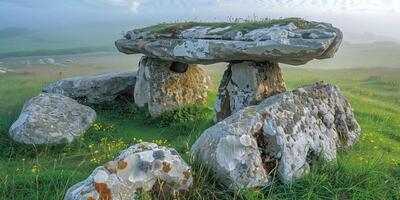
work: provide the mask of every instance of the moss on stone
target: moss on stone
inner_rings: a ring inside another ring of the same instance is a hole
[[[313,27],[312,23],[304,20],[300,18],[287,18],[283,19],[275,19],[258,21],[250,22],[196,22],[171,23],[163,23],[151,26],[146,27],[139,29],[139,31],[146,32],[162,34],[169,33],[178,33],[183,30],[198,26],[207,26],[213,28],[220,28],[231,27],[222,31],[211,33],[214,35],[221,35],[229,31],[238,31],[240,30],[245,31],[249,31],[262,28],[266,28],[271,27],[275,25],[286,25],[290,23],[294,23],[298,27],[302,29],[308,29]]]

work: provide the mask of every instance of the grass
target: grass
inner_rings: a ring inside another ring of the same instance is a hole
[[[191,164],[194,180],[191,192],[179,198],[184,199],[400,199],[400,92],[399,69],[359,69],[337,70],[312,70],[305,68],[284,68],[284,74],[287,86],[291,89],[320,80],[339,85],[343,93],[350,101],[354,109],[356,117],[362,128],[362,136],[358,144],[348,150],[340,150],[337,163],[328,163],[320,162],[312,167],[311,173],[290,184],[283,184],[276,176],[269,187],[252,190],[230,191],[219,184],[212,170],[198,162],[189,160],[188,153],[190,146],[203,131],[212,125],[212,107],[216,94],[216,88],[210,93],[207,105],[203,106],[185,108],[179,111],[165,114],[155,120],[150,120],[147,111],[136,108],[132,103],[125,103],[94,107],[98,114],[97,121],[81,139],[71,144],[35,146],[17,144],[8,137],[8,128],[17,117],[24,102],[38,93],[45,84],[60,78],[59,73],[45,68],[16,74],[0,75],[0,199],[61,199],[68,188],[87,177],[95,167],[114,157],[121,150],[134,143],[148,141],[176,148],[185,160]],[[222,72],[214,69],[210,75],[217,87]],[[63,76],[74,76],[79,70],[62,68]],[[155,199],[151,194],[141,194],[140,199]],[[97,68],[85,69],[85,73],[97,73]],[[172,118],[173,122],[167,122]]]
[[[310,28],[312,27],[311,23],[306,21],[299,18],[286,18],[284,19],[276,19],[266,20],[247,22],[195,22],[173,23],[163,23],[139,29],[140,31],[145,32],[156,33],[160,34],[167,33],[172,33],[176,34],[183,30],[191,28],[197,26],[207,26],[213,28],[221,28],[230,27],[228,28],[211,34],[216,35],[221,35],[229,31],[249,31],[262,28],[266,28],[271,27],[275,25],[286,25],[290,23],[294,23],[298,27],[304,29]]]

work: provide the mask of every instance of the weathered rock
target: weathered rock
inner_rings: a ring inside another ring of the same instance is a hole
[[[174,149],[158,146],[152,143],[141,143],[132,146],[120,154],[118,158],[109,162],[104,166],[99,167],[84,181],[77,184],[70,188],[65,196],[64,200],[88,200],[86,199],[99,200],[109,199],[116,200],[130,200],[135,199],[138,191],[146,192],[152,190],[157,192],[164,196],[173,196],[175,193],[188,190],[192,182],[192,176],[188,165],[182,159]]]
[[[342,147],[348,147],[356,143],[359,137],[361,129],[354,117],[350,104],[341,94],[339,89],[335,86],[323,83],[317,83],[289,92],[282,93],[262,101],[259,105],[247,107],[206,130],[191,148],[191,155],[196,157],[202,162],[208,163],[216,172],[219,178],[227,185],[235,187],[247,187],[266,186],[271,175],[276,173],[280,174],[283,180],[287,182],[299,177],[308,171],[312,160],[320,156],[329,161],[336,160],[337,148]]]
[[[94,110],[86,106],[80,104],[71,98],[56,94],[42,93],[26,102],[18,119],[11,127],[9,131],[10,134],[13,139],[18,142],[28,144],[50,144],[64,142],[71,142],[78,137],[89,128],[91,123],[95,120],[96,114]]]
[[[299,19],[285,19],[281,20],[276,20],[275,24],[266,22],[264,26],[259,22],[252,23],[247,22],[246,27],[254,27],[245,29],[239,23],[198,23],[192,22],[188,23],[166,24],[162,24],[151,27],[129,31],[124,37],[116,42],[116,47],[122,52],[128,54],[144,53],[148,56],[154,57],[165,60],[196,64],[208,64],[220,62],[243,61],[267,61],[297,65],[304,64],[313,59],[320,59],[331,58],[336,52],[342,40],[342,32],[338,29],[329,24],[316,22],[310,22]]]
[[[233,113],[248,106],[257,104],[268,97],[286,91],[286,87],[278,64],[269,62],[258,63],[254,62],[242,62],[240,63],[231,63],[225,72],[220,85],[216,102],[214,108],[214,121],[218,122],[229,116]]]
[[[84,102],[97,104],[114,101],[119,98],[124,98],[129,99],[133,98],[134,91],[134,87],[136,80],[136,72],[114,72],[112,73],[108,73],[97,75],[92,76],[76,77],[64,79],[59,81],[55,83],[50,84],[43,88],[43,92],[58,94],[70,97],[79,101]]]
[[[206,103],[207,93],[211,88],[211,82],[209,78],[201,68],[196,65],[189,65],[186,72],[180,73],[175,72],[170,69],[172,62],[168,61],[164,61],[148,57],[142,57],[141,61],[140,61],[134,93],[135,103],[140,107],[148,107],[149,111],[152,116],[156,116],[164,111],[177,109],[184,106],[198,104],[202,104]]]

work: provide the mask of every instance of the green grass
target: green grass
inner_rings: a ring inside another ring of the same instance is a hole
[[[231,27],[229,28],[212,34],[216,35],[220,35],[225,33],[229,31],[249,31],[262,28],[266,28],[271,27],[275,25],[286,25],[290,23],[293,23],[300,28],[306,29],[312,27],[310,22],[308,22],[299,18],[286,18],[284,19],[277,19],[265,20],[250,22],[234,22],[236,23],[230,22],[194,22],[172,23],[164,23],[138,29],[143,32],[158,33],[160,34],[165,33],[178,33],[183,30],[191,28],[197,26],[206,26],[214,28],[220,28]]]
[[[140,140],[151,141],[174,147],[192,167],[194,182],[191,192],[180,198],[185,199],[400,199],[400,90],[400,69],[359,69],[337,70],[319,70],[303,68],[287,68],[283,69],[287,87],[291,89],[320,80],[339,85],[343,93],[350,101],[354,109],[356,117],[362,128],[362,136],[358,144],[348,150],[340,150],[337,163],[327,163],[321,162],[313,166],[309,174],[291,184],[282,184],[277,176],[270,187],[253,190],[230,191],[219,184],[211,170],[197,162],[189,160],[188,153],[190,146],[203,131],[212,125],[212,107],[216,94],[216,86],[210,94],[207,105],[182,109],[173,113],[168,113],[155,120],[150,120],[147,112],[137,108],[130,103],[126,103],[97,107],[98,118],[96,123],[102,128],[92,127],[81,139],[71,144],[59,145],[31,146],[14,143],[8,136],[8,128],[17,117],[24,102],[31,97],[36,95],[46,83],[59,79],[59,72],[45,68],[17,74],[0,75],[0,199],[61,199],[68,188],[87,177],[95,167],[117,155],[120,150]],[[214,69],[211,76],[217,87],[222,72]],[[66,76],[72,76],[77,74],[80,70],[59,69]],[[142,194],[140,199],[150,199],[155,197],[148,194]],[[92,68],[84,73],[97,73],[96,69]],[[173,123],[166,123],[169,118],[174,118]],[[111,150],[103,147],[111,144]]]

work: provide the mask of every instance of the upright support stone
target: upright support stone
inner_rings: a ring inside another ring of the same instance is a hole
[[[278,64],[270,62],[249,62],[234,63],[230,63],[224,74],[220,85],[216,102],[214,108],[214,121],[217,122],[222,120],[239,110],[250,105],[254,105],[257,104],[268,97],[286,91],[286,87]]]
[[[179,64],[172,62],[144,56],[139,63],[139,68],[136,81],[134,94],[135,102],[139,107],[147,107],[152,116],[156,116],[165,111],[170,110],[174,110],[180,107],[197,104],[205,104],[206,102],[208,92],[211,88],[211,83],[210,79],[202,69],[196,65],[192,64],[189,65],[185,71],[185,64]]]

